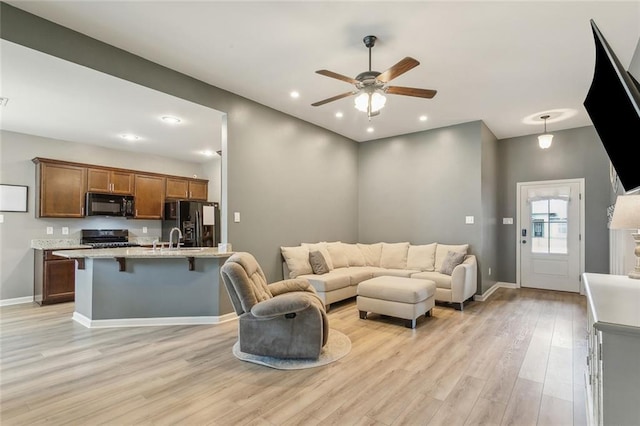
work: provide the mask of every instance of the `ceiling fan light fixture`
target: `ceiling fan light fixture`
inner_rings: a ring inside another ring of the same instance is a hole
[[[382,94],[377,91],[373,91],[372,93],[364,92],[359,95],[355,98],[355,108],[363,112],[376,112],[382,109],[385,105],[386,101],[386,97]]]
[[[538,143],[540,148],[543,149],[547,149],[551,146],[552,142],[553,136],[552,134],[547,133],[546,124],[547,119],[551,116],[548,115],[544,115],[540,117],[544,122],[544,133],[538,136]]]

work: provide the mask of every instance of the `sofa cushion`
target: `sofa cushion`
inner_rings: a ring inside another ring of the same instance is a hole
[[[321,275],[330,272],[330,270],[328,266],[324,256],[320,251],[311,251],[309,254],[309,261],[312,268],[313,274],[317,275]]]
[[[439,271],[442,267],[442,263],[447,255],[448,251],[461,252],[467,254],[468,249],[469,245],[468,244],[458,245],[453,245],[437,244],[436,250],[435,263],[435,271]]]
[[[439,272],[447,275],[451,275],[454,269],[457,265],[461,264],[466,256],[466,254],[461,252],[449,251],[442,264]]]
[[[373,278],[374,274],[374,270],[378,269],[378,268],[362,266],[363,267],[357,267],[351,266],[346,269],[350,278],[350,284],[353,286],[358,284],[363,281]]]
[[[306,243],[300,244],[308,248],[309,252],[316,251],[320,251],[324,258],[329,270],[333,270],[334,268],[330,255],[327,249],[327,242],[321,242],[317,243],[312,243],[314,244]]]
[[[293,247],[281,247],[281,252],[289,271],[289,278],[295,278],[301,275],[313,273],[309,260],[309,252],[307,247],[301,246],[295,246]]]
[[[407,261],[407,269],[415,269],[423,271],[435,271],[435,256],[437,243],[431,243],[433,244],[421,245],[410,245],[408,250]]]
[[[386,276],[403,277],[408,278],[412,276],[412,274],[419,273],[419,270],[398,269],[382,268],[377,268],[373,273],[373,277]]]
[[[409,246],[409,242],[402,242],[400,243],[382,243],[380,262],[380,267],[384,268],[399,269],[405,269],[407,266],[407,257]]]
[[[366,262],[366,266],[370,266],[379,267],[382,247],[382,243],[368,244],[362,244],[358,243],[357,246],[361,251],[364,257]]]
[[[355,266],[357,267],[366,266],[366,261],[364,256],[361,251],[356,244],[349,244],[343,243],[343,248],[347,257],[348,262],[348,266],[351,267]]]
[[[304,278],[308,280],[313,287],[319,292],[327,292],[351,286],[350,276],[340,269],[336,269],[326,274],[320,275],[309,274],[307,275],[301,275],[300,278]]]
[[[422,272],[415,273],[411,275],[411,278],[425,279],[433,281],[436,283],[436,287],[439,288],[451,289],[452,277],[449,275],[442,274],[438,272],[428,272],[424,271]]]
[[[327,249],[331,258],[334,269],[348,267],[348,259],[345,251],[343,247],[343,243],[339,242],[333,242],[331,243],[327,243]]]

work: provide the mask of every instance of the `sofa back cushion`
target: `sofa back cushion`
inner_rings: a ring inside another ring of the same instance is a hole
[[[382,247],[382,243],[368,244],[362,244],[358,243],[357,246],[361,251],[365,259],[366,266],[370,266],[379,267]]]
[[[309,251],[307,247],[303,246],[295,246],[293,247],[281,247],[281,252],[289,271],[289,278],[295,278],[300,275],[311,274],[312,270],[309,260]]]
[[[409,246],[409,242],[404,242],[400,243],[382,243],[380,262],[380,267],[392,269],[406,269],[407,265],[407,259]]]
[[[457,252],[467,254],[469,246],[468,244],[458,245],[453,245],[437,244],[436,250],[435,263],[435,270],[440,272],[444,259],[446,258],[449,251]]]
[[[350,267],[355,266],[366,266],[366,261],[364,256],[361,251],[356,244],[349,244],[343,243],[343,248],[348,260],[348,264]]]
[[[333,270],[334,268],[327,246],[327,242],[321,242],[317,243],[312,243],[314,244],[306,243],[302,243],[301,245],[308,248],[309,253],[316,251],[319,251],[322,255],[329,270]]]
[[[435,256],[437,243],[431,243],[433,244],[421,245],[410,245],[408,250],[407,263],[407,269],[413,270],[430,271],[428,272],[435,271]]]
[[[327,248],[334,268],[349,267],[347,255],[343,247],[345,245],[339,241],[337,242],[327,243]]]

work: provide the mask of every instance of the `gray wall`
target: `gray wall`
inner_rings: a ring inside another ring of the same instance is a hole
[[[470,251],[478,256],[479,265],[485,276],[490,266],[495,271],[495,238],[491,233],[492,225],[485,226],[485,217],[490,223],[495,217],[496,139],[482,122],[476,121],[459,125],[369,142],[360,145],[358,177],[359,191],[358,237],[361,242],[393,242],[406,241],[416,244],[436,242],[448,244],[470,243]],[[475,225],[465,225],[465,216],[475,216]],[[479,292],[485,291],[491,285],[490,280],[479,287]],[[484,172],[480,171],[483,164],[488,169]]]
[[[482,279],[481,293],[483,293],[496,283],[498,259],[497,254],[497,240],[498,184],[498,140],[484,123],[481,123],[481,194],[482,216],[480,221],[482,237],[482,246],[478,272]]]
[[[498,159],[499,163],[498,186],[499,218],[506,217],[514,218],[514,225],[502,225],[501,218],[498,227],[498,252],[499,264],[498,281],[516,283],[516,183],[522,182],[577,178],[585,178],[585,260],[585,268],[587,272],[608,273],[608,262],[609,250],[606,209],[610,204],[609,160],[593,126],[553,132],[554,136],[552,147],[547,150],[541,150],[538,146],[537,135],[532,135],[501,140],[498,144]]]
[[[282,277],[279,246],[321,238],[328,239],[355,240],[357,235],[357,146],[353,141],[157,64],[20,10],[0,2],[0,36],[10,41],[218,110],[228,113],[228,150],[224,153],[228,166],[227,184],[228,240],[235,250],[250,251],[256,256],[270,281]],[[241,212],[241,223],[233,223],[233,212]]]
[[[121,151],[96,146],[46,138],[5,131],[0,131],[0,183],[7,184],[28,185],[28,213],[4,212],[4,223],[0,224],[0,300],[31,296],[33,292],[33,251],[30,247],[31,239],[63,238],[80,239],[80,230],[105,228],[114,229],[129,229],[130,235],[140,237],[161,237],[161,220],[129,220],[121,218],[91,218],[77,219],[35,218],[35,165],[31,160],[35,157],[41,157],[160,173],[172,174],[181,176],[204,175],[206,165],[175,160],[147,154]],[[46,235],[46,226],[53,226],[54,235]],[[69,227],[69,235],[61,235],[61,227]],[[142,227],[148,227],[148,234],[143,234]]]

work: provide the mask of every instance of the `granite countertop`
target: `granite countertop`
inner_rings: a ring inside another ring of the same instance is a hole
[[[99,249],[77,250],[65,250],[53,253],[56,255],[69,258],[160,258],[183,257],[212,258],[223,258],[231,256],[234,252],[224,252],[220,253],[217,248],[205,247],[190,248],[170,249],[157,249],[138,247],[114,248]]]
[[[31,248],[41,250],[82,249],[90,249],[92,246],[80,244],[80,240],[74,239],[31,239]]]

